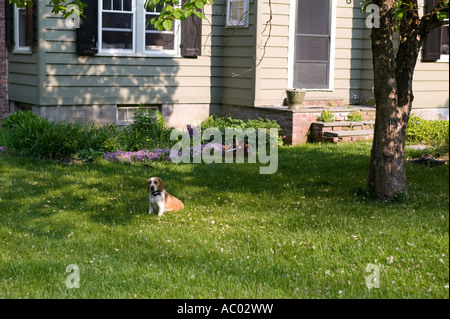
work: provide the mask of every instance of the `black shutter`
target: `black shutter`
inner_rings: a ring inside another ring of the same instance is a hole
[[[98,48],[97,44],[98,40],[98,0],[85,0],[83,2],[87,5],[84,9],[83,12],[86,18],[80,16],[80,26],[76,29],[77,49],[77,53],[80,55],[92,55],[98,53]]]
[[[181,55],[184,57],[195,58],[201,55],[201,48],[202,26],[202,19],[193,14],[186,19],[182,21],[182,25],[181,30],[182,34],[181,41]],[[183,0],[183,3],[187,1],[188,0]]]
[[[441,33],[442,27],[438,27],[431,30],[427,35],[424,41],[423,48],[423,58],[422,56],[423,61],[428,61],[433,62],[440,59],[441,49]],[[432,10],[440,0],[426,0],[425,13],[431,12]]]
[[[14,6],[10,4],[8,0],[5,0],[5,29],[6,47],[10,49],[14,46],[14,22],[13,18],[14,16],[14,12],[13,10]]]

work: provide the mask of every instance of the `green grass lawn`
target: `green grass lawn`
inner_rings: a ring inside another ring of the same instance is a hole
[[[408,174],[411,196],[407,201],[383,203],[373,200],[363,192],[368,166],[370,145],[361,143],[350,145],[308,145],[279,149],[279,171],[273,175],[259,175],[260,164],[192,164],[154,163],[151,168],[140,164],[98,162],[89,164],[73,165],[31,159],[0,157],[0,298],[449,298],[449,165],[430,168],[408,164]],[[177,213],[167,213],[161,218],[148,214],[148,199],[144,183],[150,176],[160,176],[166,183],[166,189],[184,202],[185,209]],[[367,264],[379,265],[380,269],[380,288],[366,288]],[[77,264],[80,272],[80,287],[71,289],[66,287],[66,266]]]

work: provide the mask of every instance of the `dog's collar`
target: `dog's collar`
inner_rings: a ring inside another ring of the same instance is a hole
[[[161,194],[161,192],[159,191],[155,191],[150,193],[154,196],[160,196]]]

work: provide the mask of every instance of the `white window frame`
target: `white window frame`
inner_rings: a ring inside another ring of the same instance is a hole
[[[226,22],[226,27],[248,27],[249,25],[249,0],[227,0]],[[235,19],[231,16],[231,12],[232,6],[235,3],[239,3],[240,1],[243,5],[243,15],[239,19]]]
[[[99,52],[105,53],[107,54],[118,55],[122,53],[129,54],[135,52],[136,48],[136,0],[132,0],[132,6],[131,10],[132,18],[132,27],[130,31],[133,33],[132,40],[132,49],[125,49],[107,48],[103,48],[102,38],[104,30],[109,31],[115,31],[114,28],[103,28],[103,12],[116,13],[120,13],[120,11],[116,11],[112,9],[110,10],[103,10],[103,0],[99,0],[98,26]],[[118,31],[124,29],[118,29]],[[130,11],[125,11],[128,12]]]
[[[18,8],[15,3],[14,6],[14,48],[13,52],[16,53],[32,54],[31,46],[21,46],[19,40],[20,34],[22,30],[20,29],[19,16],[19,11],[22,10],[26,10],[26,7],[20,8]],[[26,23],[24,27],[25,29],[24,31],[26,35]]]
[[[132,27],[133,37],[132,41],[133,45],[133,49],[111,49],[103,48],[102,43],[102,24],[103,0],[99,0],[98,27],[98,39],[99,45],[98,56],[140,56],[145,57],[149,56],[154,57],[180,57],[180,50],[181,34],[180,30],[181,24],[178,20],[173,23],[174,45],[174,50],[146,50],[145,37],[147,32],[145,23],[146,17],[146,11],[144,7],[145,0],[132,0],[133,23]],[[160,31],[164,33],[171,33],[173,32]]]

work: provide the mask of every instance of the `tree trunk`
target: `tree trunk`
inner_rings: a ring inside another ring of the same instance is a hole
[[[408,195],[408,186],[406,174],[405,153],[406,130],[414,97],[412,90],[413,75],[420,49],[427,34],[430,30],[446,23],[438,18],[437,12],[449,12],[448,0],[441,0],[432,8],[428,8],[426,14],[420,19],[417,0],[373,0],[380,10],[380,28],[372,28],[372,44],[374,79],[374,92],[376,107],[376,115],[374,135],[369,171],[366,186],[367,191],[373,190],[376,197],[381,200],[387,200],[399,194]],[[393,51],[393,39],[396,22],[399,26],[400,42],[398,52]],[[395,4],[403,10],[403,19],[396,19],[395,14],[392,10]]]
[[[372,29],[372,43],[374,78],[374,91],[376,107],[376,116],[373,142],[369,172],[366,185],[367,190],[373,190],[377,199],[386,200],[400,194],[408,195],[408,186],[406,174],[405,151],[406,129],[410,114],[413,99],[412,88],[412,82],[414,70],[420,48],[421,43],[417,41],[417,37],[413,37],[413,28],[400,30],[405,39],[401,44],[397,54],[394,50],[393,43],[395,24],[394,18],[390,11],[390,6],[380,7],[380,28]]]

